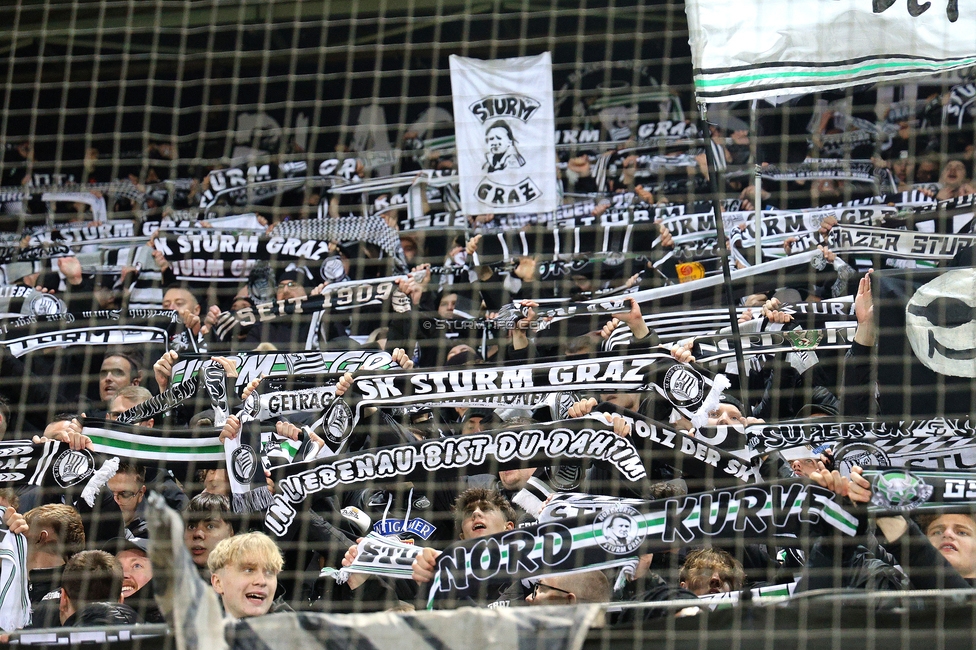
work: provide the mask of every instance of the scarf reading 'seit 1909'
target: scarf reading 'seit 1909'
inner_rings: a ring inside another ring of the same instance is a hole
[[[780,535],[808,536],[810,527],[816,526],[821,530],[834,529],[852,537],[857,529],[857,518],[834,501],[834,493],[808,482],[796,480],[719,490],[636,504],[626,502],[601,508],[597,514],[554,521],[452,544],[438,557],[428,603],[431,608],[437,600],[478,599],[488,581],[508,581],[542,575],[556,575],[598,570],[630,563],[641,554],[666,551],[711,540],[736,541],[747,539],[770,541]]]
[[[249,327],[258,323],[270,322],[283,317],[299,314],[313,314],[322,312],[347,311],[370,305],[380,305],[387,301],[395,312],[404,313],[412,310],[412,304],[408,296],[399,290],[396,280],[408,276],[393,276],[369,280],[341,282],[328,285],[319,295],[297,297],[258,305],[235,311],[228,311],[220,314],[214,330],[219,340],[225,340],[239,327]]]

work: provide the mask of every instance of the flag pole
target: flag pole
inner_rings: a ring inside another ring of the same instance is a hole
[[[754,198],[755,222],[755,265],[763,263],[762,244],[762,204],[761,172],[762,168],[758,160],[758,147],[757,142],[758,134],[757,99],[753,99],[750,103],[750,132],[752,136],[750,143],[750,157],[754,167],[754,185],[755,189]]]
[[[712,207],[715,215],[717,242],[724,280],[725,296],[729,313],[739,379],[740,397],[746,411],[742,416],[751,416],[751,410],[748,398],[748,377],[739,330],[737,313],[731,283],[730,257],[719,196],[718,171],[712,148],[711,132],[707,120],[707,110],[705,102],[698,102],[699,114],[699,128],[703,135],[705,144],[706,166],[710,189]]]

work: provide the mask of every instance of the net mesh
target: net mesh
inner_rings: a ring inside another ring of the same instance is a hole
[[[0,115],[0,504],[28,514],[22,564],[0,551],[0,579],[28,579],[34,627],[55,627],[66,619],[59,588],[104,644],[126,644],[133,631],[124,625],[181,623],[145,628],[141,648],[203,638],[223,623],[187,603],[210,602],[207,564],[225,579],[244,562],[263,563],[262,538],[241,538],[243,531],[266,531],[284,556],[278,588],[214,586],[233,617],[296,609],[302,632],[241,622],[231,644],[270,647],[327,642],[387,647],[389,636],[410,625],[410,647],[468,644],[463,616],[495,615],[489,624],[522,643],[768,646],[916,643],[913,630],[940,646],[972,637],[968,589],[974,578],[973,84],[968,69],[914,80],[711,106],[704,116],[696,105],[683,3],[25,0],[0,6],[0,46],[6,54]],[[560,207],[552,214],[465,214],[459,189],[449,56],[500,59],[550,53]],[[411,618],[315,619],[319,613],[453,609],[462,604],[513,608],[458,616],[420,633]],[[527,604],[603,603],[590,621],[578,607],[567,623],[537,619]],[[124,568],[124,603],[137,613],[97,604],[119,599],[106,549]],[[0,628],[19,629],[17,599],[0,595]],[[150,580],[133,563],[154,539]],[[21,644],[71,640],[23,634],[11,637]],[[21,521],[8,510],[4,521],[15,533]]]

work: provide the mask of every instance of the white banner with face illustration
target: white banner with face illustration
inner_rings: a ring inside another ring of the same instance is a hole
[[[749,0],[688,0],[686,4],[697,99],[706,102],[722,102],[787,94],[799,94],[906,77],[939,73],[976,64],[976,13],[972,5],[954,0],[814,0],[810,2],[792,2]]]
[[[551,57],[548,52],[536,56],[486,61],[451,55],[450,64],[462,209],[468,214],[520,214],[553,211],[557,206],[556,171]]]

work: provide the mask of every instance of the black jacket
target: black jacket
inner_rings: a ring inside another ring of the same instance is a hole
[[[71,616],[63,623],[63,627],[87,627],[113,625],[127,625],[141,622],[137,614],[130,606],[121,603],[97,602],[89,604]]]

